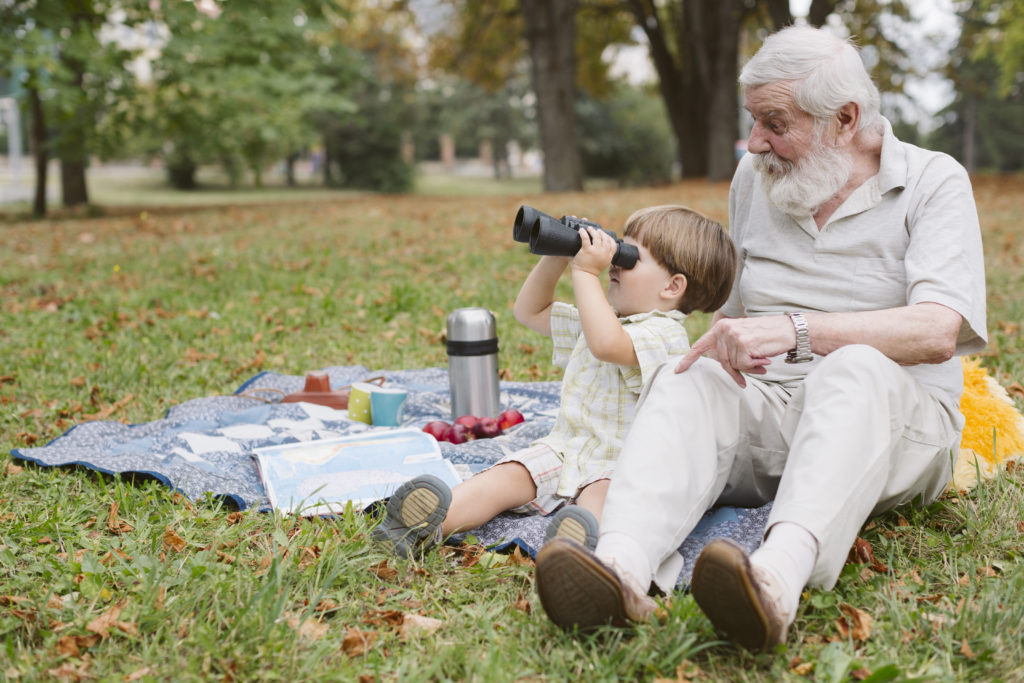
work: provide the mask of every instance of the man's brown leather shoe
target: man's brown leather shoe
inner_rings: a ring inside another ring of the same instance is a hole
[[[774,579],[759,568],[752,566],[744,549],[736,543],[726,539],[715,539],[706,545],[696,561],[690,587],[695,600],[714,626],[732,640],[751,650],[758,651],[769,650],[776,645],[785,641],[791,619],[782,605],[781,592]]]
[[[536,557],[536,586],[543,608],[554,623],[567,630],[591,631],[603,625],[626,626],[631,622],[647,620],[657,604],[637,585],[637,581],[601,561],[591,552],[579,544],[567,538],[555,538],[545,544]]]

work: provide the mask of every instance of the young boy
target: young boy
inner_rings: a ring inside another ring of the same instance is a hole
[[[575,257],[543,256],[524,282],[513,308],[518,322],[554,339],[553,363],[565,368],[559,413],[551,433],[450,490],[440,479],[427,474],[402,484],[386,505],[385,517],[372,536],[391,545],[396,554],[405,558],[416,547],[427,547],[456,532],[474,529],[506,510],[549,514],[562,506],[547,528],[547,537],[566,536],[592,548],[596,542],[599,519],[612,472],[644,381],[663,361],[690,348],[683,323],[686,314],[694,310],[712,312],[724,304],[732,285],[736,260],[734,247],[721,225],[686,207],[667,205],[638,210],[626,221],[623,242],[637,246],[640,258],[631,270],[610,265],[617,243],[605,232],[588,228],[581,233],[582,245]],[[570,262],[576,306],[554,301],[555,285]],[[609,269],[607,296],[603,293],[599,274]]]

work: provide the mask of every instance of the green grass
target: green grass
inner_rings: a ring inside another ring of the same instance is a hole
[[[656,622],[580,640],[560,632],[540,613],[530,567],[504,556],[436,552],[419,562],[396,561],[366,540],[371,522],[355,513],[338,520],[296,520],[250,511],[234,515],[215,500],[186,501],[155,482],[103,476],[85,469],[43,469],[0,455],[0,672],[6,679],[189,680],[605,680],[689,677],[694,680],[1024,680],[1024,475],[1017,469],[967,495],[945,497],[926,509],[903,509],[880,519],[862,533],[887,573],[849,564],[835,592],[808,591],[787,645],[774,653],[752,656],[718,640],[688,594],[673,595]],[[552,213],[583,213],[615,230],[636,207],[678,201],[726,221],[728,187],[698,182],[653,189],[544,196],[525,184],[456,196],[439,181],[433,196],[307,195],[303,201],[159,209],[160,196],[140,189],[129,209],[110,209],[105,216],[0,223],[0,452],[45,443],[92,414],[135,423],[159,418],[169,406],[195,397],[229,393],[260,369],[295,374],[328,365],[359,364],[371,369],[444,366],[447,355],[438,337],[447,312],[459,306],[485,305],[497,314],[503,368],[514,380],[557,379],[546,341],[515,323],[509,305],[535,258],[510,238],[511,219],[522,202]],[[988,263],[990,344],[984,363],[1005,386],[1024,378],[1024,277],[1023,180],[984,179],[977,186]],[[843,604],[871,615],[871,634],[864,642],[839,635]],[[404,632],[397,625],[408,614],[438,620],[434,632]],[[694,336],[706,328],[706,316],[688,321]],[[567,280],[558,294],[571,297]]]

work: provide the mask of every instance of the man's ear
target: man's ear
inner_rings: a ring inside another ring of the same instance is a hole
[[[687,285],[687,279],[685,275],[678,273],[672,275],[662,291],[662,295],[666,298],[674,299],[676,298],[681,299],[685,293]]]
[[[850,102],[840,108],[836,115],[837,128],[836,131],[836,141],[839,146],[843,145],[849,142],[857,132],[859,128],[859,107],[856,103]]]

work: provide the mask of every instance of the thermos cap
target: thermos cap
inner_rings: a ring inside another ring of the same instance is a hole
[[[497,334],[495,317],[490,310],[480,307],[470,307],[453,310],[447,317],[447,340],[461,342],[465,341],[472,342],[496,339]]]

